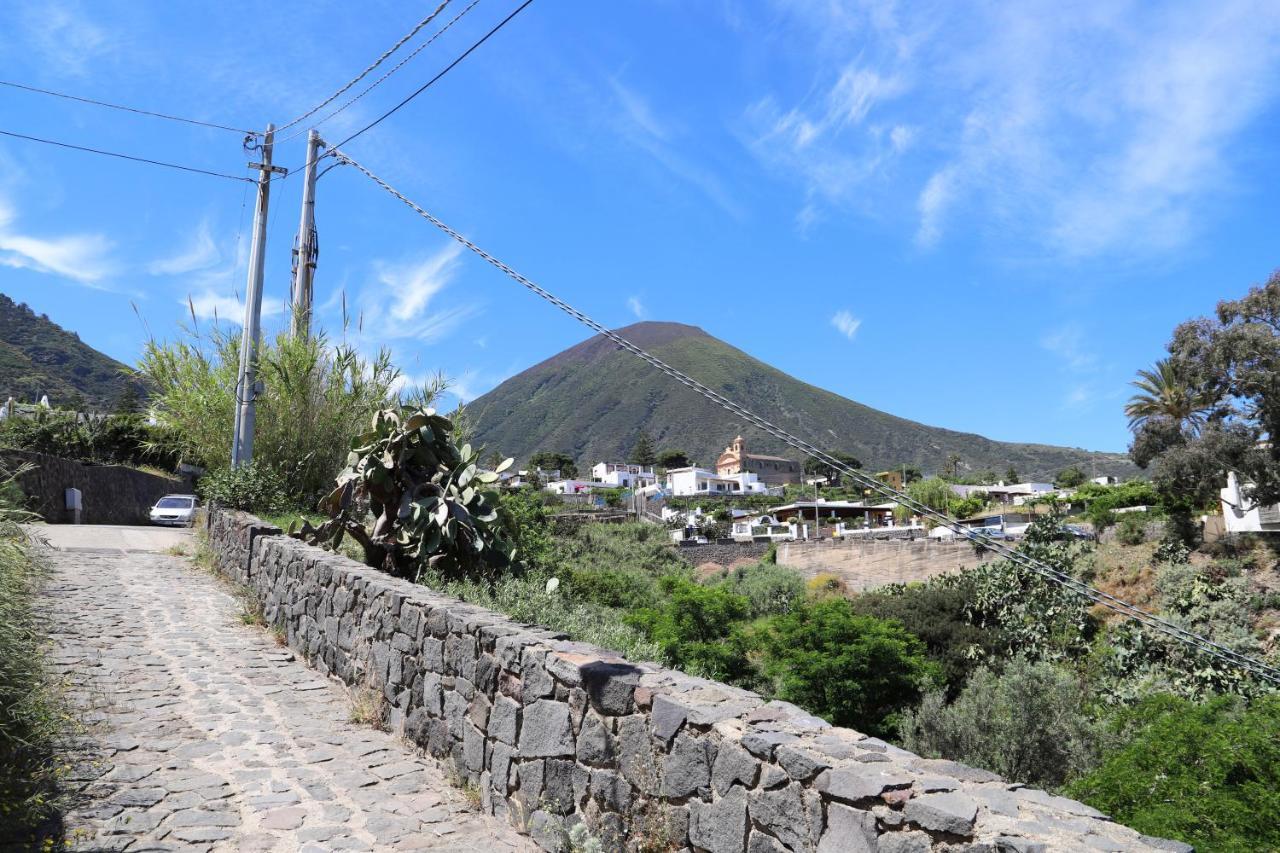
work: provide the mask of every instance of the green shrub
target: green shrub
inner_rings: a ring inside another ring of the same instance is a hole
[[[1133,546],[1140,544],[1145,540],[1147,519],[1144,513],[1127,513],[1120,516],[1117,524],[1116,535],[1117,540],[1123,544]]]
[[[521,490],[504,492],[500,496],[500,505],[503,510],[503,522],[505,531],[514,544],[519,559],[530,569],[544,569],[551,567],[555,553],[555,542],[551,532],[550,517],[544,502],[540,500],[537,493]]]
[[[348,345],[335,345],[322,334],[296,339],[285,332],[261,343],[258,374],[266,389],[257,396],[255,462],[273,471],[283,482],[291,504],[311,509],[328,492],[350,449],[350,437],[366,429],[369,417],[395,400],[393,389],[399,376],[386,350],[367,360]],[[140,374],[154,390],[151,405],[160,421],[179,437],[184,457],[201,459],[211,471],[229,466],[241,336],[214,324],[204,335],[195,330],[176,342],[147,341],[140,363]]]
[[[1120,822],[1151,835],[1178,839],[1195,845],[1197,849],[1237,853],[1280,849],[1280,700],[1274,694],[1247,705],[1235,697],[1220,697],[1202,704],[1168,696],[1155,696],[1117,716],[1111,725],[1118,730],[1132,732],[1126,745],[1112,752],[1098,768],[1069,786],[1068,793],[1102,810]]]
[[[210,472],[200,478],[197,489],[202,500],[207,503],[216,503],[227,508],[255,513],[261,515],[272,515],[281,513],[288,509],[291,503],[286,493],[284,482],[273,469],[257,462],[236,468],[221,468]]]
[[[955,695],[973,670],[996,653],[1001,647],[1000,634],[995,630],[974,625],[969,618],[969,612],[973,605],[975,585],[970,578],[962,576],[949,584],[933,583],[889,588],[856,596],[851,603],[854,612],[896,621],[924,642],[927,655],[940,666],[949,698]]]
[[[722,680],[736,680],[746,676],[750,669],[746,656],[745,639],[735,629],[749,616],[749,600],[722,587],[707,587],[679,577],[669,576],[659,580],[659,587],[666,599],[657,607],[636,609],[628,614],[626,622],[642,631],[662,649],[664,659],[672,666]]]
[[[1087,693],[1073,674],[1050,663],[1014,658],[1000,671],[984,666],[976,670],[954,701],[948,704],[943,690],[929,691],[918,708],[904,716],[900,730],[903,746],[928,757],[943,757],[989,769],[1009,780],[1058,787],[1075,774],[1089,769],[1097,758],[1100,730],[1085,710]]]
[[[716,583],[747,599],[751,616],[756,617],[782,614],[788,611],[805,597],[804,579],[794,569],[763,562],[755,565],[738,567],[730,571]]]
[[[937,679],[936,667],[926,660],[923,642],[896,623],[855,613],[847,600],[835,598],[797,607],[783,616],[775,617],[758,632],[764,652],[763,668],[779,698],[789,701],[840,726],[849,726],[877,736],[887,736],[895,730],[899,713],[917,702],[923,689]]]

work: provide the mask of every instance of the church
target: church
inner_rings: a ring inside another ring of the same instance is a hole
[[[740,434],[720,455],[716,464],[716,473],[721,476],[749,473],[755,474],[760,482],[770,486],[801,483],[802,464],[793,460],[775,456],[747,453],[744,438]]]

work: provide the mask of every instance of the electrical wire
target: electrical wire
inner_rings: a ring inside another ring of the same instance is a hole
[[[277,132],[285,130],[296,125],[334,101],[370,73],[431,22],[448,4],[451,0],[443,0],[436,9],[425,18],[417,23],[410,31],[384,52],[371,64],[350,81],[313,108],[278,128]]]
[[[41,143],[83,152],[97,154],[131,161],[237,181],[246,181],[250,183],[256,183],[253,179],[243,176],[232,175],[194,167],[114,152],[37,137],[0,129],[0,135]]]
[[[374,127],[396,112],[434,84],[465,59],[532,3],[534,0],[524,0],[524,2],[442,70],[420,87],[389,110],[359,130],[344,139],[334,147],[345,145]]]
[[[356,95],[349,99],[334,110],[315,122],[312,127],[323,124],[350,107],[384,82],[451,28],[478,4],[481,0],[474,0],[466,7],[432,35],[427,41],[417,47],[381,77]],[[279,141],[288,142],[308,131],[304,128]]]
[[[443,232],[521,285],[663,373],[792,447],[820,461],[865,487],[930,519],[990,551],[1091,601],[1239,669],[1280,686],[1280,670],[1252,657],[1240,653],[1098,589],[1008,546],[1003,542],[959,524],[944,514],[868,475],[852,468],[819,448],[783,430],[650,354],[552,294],[466,238],[340,150],[330,149],[331,155],[353,167]]]
[[[262,136],[261,132],[168,114],[156,112],[64,93],[9,81],[0,80],[0,85],[27,91],[123,111],[167,120],[254,136]]]

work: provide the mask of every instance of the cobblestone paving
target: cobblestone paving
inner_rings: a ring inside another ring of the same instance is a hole
[[[90,725],[83,753],[73,757],[83,798],[66,819],[77,850],[140,851],[183,850],[288,851],[364,850],[503,851],[535,849],[503,822],[474,811],[465,794],[448,783],[442,767],[390,735],[350,722],[351,702],[345,689],[308,668],[262,629],[242,624],[239,605],[224,585],[179,557],[78,548],[50,553],[54,571],[45,596],[55,624],[53,661],[71,683],[73,695]]]

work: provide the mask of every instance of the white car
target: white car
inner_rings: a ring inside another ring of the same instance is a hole
[[[194,513],[198,506],[198,500],[196,496],[190,495],[171,494],[160,498],[150,511],[150,520],[152,524],[172,526],[190,526],[193,522]]]

